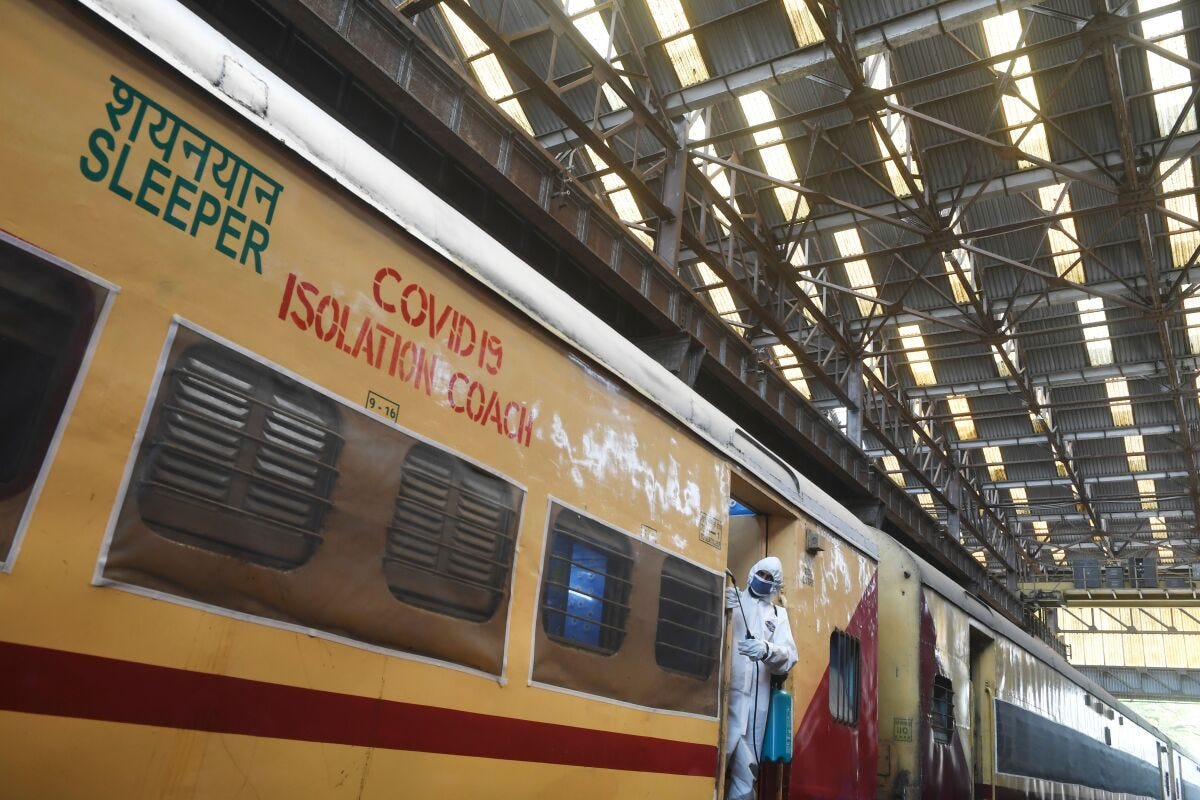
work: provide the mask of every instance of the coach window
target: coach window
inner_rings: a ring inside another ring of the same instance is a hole
[[[68,271],[48,263],[17,246],[0,239],[0,449],[0,562],[5,561],[31,490],[44,461],[84,355],[105,290]]]
[[[401,483],[388,529],[384,570],[392,594],[400,600],[435,611],[475,621],[486,621],[494,615],[506,591],[510,573],[520,494],[510,484],[428,444],[417,444],[408,452],[401,470]]]
[[[953,697],[953,685],[950,679],[941,675],[936,675],[933,680],[930,710],[930,720],[934,741],[939,743],[946,744],[950,742],[955,728]]]
[[[829,690],[829,706],[831,714],[836,721],[848,725],[856,725],[858,718],[859,695],[860,689],[860,644],[858,639],[841,631],[834,631],[830,637]]]
[[[225,347],[200,343],[184,350],[167,375],[147,437],[147,458],[138,484],[140,513],[147,524],[163,537],[285,571],[306,563],[322,542],[322,530],[336,474],[335,465],[341,446],[338,413],[332,402],[309,388]]]
[[[657,664],[665,669],[682,673],[701,680],[707,680],[717,660],[720,638],[720,593],[721,585],[719,577],[675,557],[667,557],[661,571],[655,654]]]
[[[629,545],[622,534],[573,512],[563,510],[558,516],[550,541],[544,573],[541,605],[543,629],[551,639],[604,654],[612,654],[619,650],[624,639],[629,612],[630,582],[632,562]]]

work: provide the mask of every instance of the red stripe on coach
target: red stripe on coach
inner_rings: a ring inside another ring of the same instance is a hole
[[[623,770],[714,777],[717,747],[392,701],[388,701],[17,644],[0,642],[0,709],[21,712],[164,727],[357,746]]]

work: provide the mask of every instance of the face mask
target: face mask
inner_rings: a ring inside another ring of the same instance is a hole
[[[768,595],[774,592],[776,585],[774,581],[770,581],[764,580],[755,574],[751,579],[749,585],[749,590],[753,595],[761,597]]]

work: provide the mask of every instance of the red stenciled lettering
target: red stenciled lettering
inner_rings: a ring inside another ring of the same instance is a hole
[[[297,284],[296,298],[304,310],[304,318],[300,318],[294,310],[290,316],[292,320],[301,331],[307,330],[314,324],[316,313],[308,295],[318,295],[318,290],[316,286],[306,281],[302,281]]]
[[[478,381],[474,381],[469,385],[466,404],[467,415],[472,421],[478,423],[484,414],[487,397],[484,389]]]
[[[503,357],[503,348],[501,340],[497,337],[493,336],[489,336],[486,341],[486,346],[481,348],[481,357],[485,351],[490,356],[494,356],[494,358],[487,358],[488,363],[482,364],[489,373],[493,375],[497,374],[501,369]]]
[[[429,335],[431,339],[436,341],[449,320],[453,312],[452,306],[447,305],[442,308],[440,315],[435,315],[436,302],[436,298],[433,294],[429,294]]]
[[[415,349],[421,351],[411,340],[405,342],[400,346],[397,374],[401,381],[407,383],[412,378],[414,370],[413,365],[409,363],[409,354]]]
[[[419,390],[423,388],[427,396],[432,396],[433,382],[433,376],[440,359],[436,354],[430,355],[429,351],[422,348],[418,356],[418,361],[415,371],[416,375],[413,384],[414,388]]]
[[[459,317],[455,336],[456,343],[455,352],[462,357],[470,356],[475,348],[476,340],[476,329],[470,318],[462,313]],[[466,334],[469,328],[469,336]]]
[[[330,295],[324,295],[316,307],[315,328],[316,335],[323,341],[330,342],[339,331],[340,303]],[[330,310],[330,322],[325,323],[325,312]]]
[[[400,283],[402,279],[398,271],[389,267],[383,267],[378,270],[374,278],[373,289],[373,296],[376,303],[382,310],[388,313],[395,313],[397,307],[392,303],[388,302],[383,299],[382,292],[382,286],[384,278],[390,278],[397,283]]]
[[[500,402],[496,392],[492,391],[488,400],[483,419],[481,420],[480,424],[485,426],[489,424],[494,424],[497,432],[502,435],[503,433],[502,421],[500,411]]]
[[[347,347],[345,341],[345,335],[349,325],[349,316],[350,308],[349,304],[343,304],[341,311],[342,311],[339,321],[337,335],[337,339],[335,346],[347,353],[351,352],[351,348]]]
[[[278,314],[280,320],[286,321],[287,315],[297,279],[295,273],[289,273],[287,278]]]
[[[523,406],[515,401],[509,401],[505,407],[503,417],[503,434],[510,439],[516,439],[520,430],[520,423],[523,416]],[[516,420],[510,425],[510,420],[515,412]]]
[[[459,383],[467,383],[470,379],[464,372],[456,372],[450,379],[447,391],[447,399],[452,409],[457,413],[464,413],[466,410],[466,402],[465,397],[461,403],[456,400],[455,390]]]
[[[376,350],[376,354],[374,359],[371,363],[374,368],[380,369],[386,348],[387,341],[395,337],[395,332],[388,327],[380,323],[375,323],[375,328],[379,335],[379,344]]]
[[[524,407],[522,407],[522,419],[520,425],[520,434],[517,440],[526,447],[530,447],[534,417],[534,414]]]
[[[374,323],[369,317],[365,317],[361,323],[357,338],[350,354],[352,358],[357,359],[362,353],[366,354],[368,363],[373,363],[374,359]]]
[[[427,308],[430,299],[423,287],[415,283],[411,283],[404,288],[401,295],[401,314],[406,323],[414,327],[422,327],[428,313]],[[418,298],[418,306],[415,314],[412,308],[412,299],[415,294]]]

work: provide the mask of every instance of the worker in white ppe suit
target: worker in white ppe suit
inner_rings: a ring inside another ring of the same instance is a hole
[[[771,601],[783,585],[782,563],[775,557],[765,557],[751,568],[745,589],[726,588],[725,608],[732,609],[732,638],[735,651],[732,655],[726,746],[729,782],[728,800],[744,800],[754,797],[754,785],[766,727],[771,675],[786,675],[797,661],[797,652],[786,610]],[[753,638],[746,638],[747,629]]]

